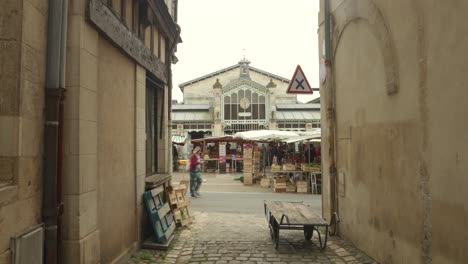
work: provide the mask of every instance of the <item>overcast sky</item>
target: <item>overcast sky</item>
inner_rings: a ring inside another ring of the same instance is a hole
[[[181,35],[183,42],[178,45],[176,55],[179,60],[177,64],[173,65],[173,99],[182,102],[183,97],[179,84],[236,64],[245,56],[251,62],[251,66],[286,78],[291,79],[297,65],[300,65],[311,87],[318,87],[319,83],[318,63],[318,38],[317,34],[318,24],[319,0],[178,0],[178,24],[182,27]],[[316,90],[313,95],[299,95],[298,100],[304,103],[319,96]]]

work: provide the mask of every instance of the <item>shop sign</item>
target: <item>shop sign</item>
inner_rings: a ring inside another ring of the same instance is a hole
[[[220,142],[219,145],[219,162],[222,163],[226,163],[226,142]]]

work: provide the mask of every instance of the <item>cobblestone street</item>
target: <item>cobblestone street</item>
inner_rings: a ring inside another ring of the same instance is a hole
[[[212,212],[204,208],[206,200],[214,200],[213,196],[224,194],[215,192],[223,185],[223,191],[233,190],[230,195],[247,196],[246,188],[263,197],[267,194],[260,194],[267,189],[254,186],[243,186],[240,182],[232,181],[231,175],[205,174],[207,181],[203,188],[203,196],[192,201],[191,211],[194,221],[185,228],[176,229],[174,240],[167,251],[155,250],[141,250],[133,255],[129,262],[133,264],[142,263],[257,263],[374,263],[374,261],[351,245],[337,237],[330,237],[326,249],[322,251],[318,247],[319,242],[315,233],[311,241],[305,241],[303,231],[293,230],[280,230],[280,246],[276,250],[271,239],[267,222],[263,214],[263,208],[259,208],[257,213]],[[178,181],[185,174],[175,174],[174,182]],[[314,201],[320,197],[316,195],[306,195]],[[283,194],[273,194],[280,199],[287,197]],[[233,207],[246,205],[236,203]],[[300,200],[303,196],[296,195]]]

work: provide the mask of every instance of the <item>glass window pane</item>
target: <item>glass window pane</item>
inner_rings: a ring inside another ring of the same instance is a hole
[[[133,5],[132,0],[125,0],[125,21],[128,27],[128,28],[132,29],[133,27],[132,19],[133,13]]]
[[[250,90],[246,90],[245,93],[245,97],[249,99],[251,102],[251,91]]]
[[[259,99],[259,103],[265,103],[265,97],[266,96],[260,95]]]
[[[232,104],[231,107],[231,115],[232,119],[238,119],[238,105],[236,104]]]
[[[233,104],[238,103],[238,99],[237,94],[236,95],[235,93],[231,95],[231,100],[232,98],[231,103]]]
[[[231,111],[230,111],[231,109],[229,104],[228,104],[224,106],[224,119],[226,120],[230,120],[231,118]]]
[[[264,119],[266,118],[265,111],[265,104],[259,104],[259,119]]]
[[[224,102],[225,104],[229,104],[231,102],[230,98],[231,99],[229,96],[225,96],[224,98]]]
[[[238,93],[238,95],[239,99],[240,99],[244,98],[244,94],[245,94],[244,90],[240,90]]]
[[[253,104],[252,107],[252,119],[259,119],[259,105],[257,104]]]
[[[256,93],[252,93],[252,103],[256,104],[257,102],[258,104],[258,94]]]
[[[118,16],[121,16],[121,11],[122,3],[121,1],[123,0],[112,0],[112,8]]]
[[[147,80],[146,85],[146,133],[146,174],[150,175],[155,173],[157,169],[157,145],[158,147],[157,134],[158,130],[157,123],[157,88],[153,86],[152,87]]]

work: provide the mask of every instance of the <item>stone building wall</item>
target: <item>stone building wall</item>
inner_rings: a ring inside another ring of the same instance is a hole
[[[135,198],[136,185],[135,168],[135,70],[135,63],[110,44],[106,39],[99,37],[98,82],[99,86],[98,95],[98,120],[99,124],[97,133],[98,191],[98,223],[101,240],[101,262],[109,263],[123,253],[128,251],[137,241],[137,224]]]
[[[0,169],[0,263],[10,263],[11,258],[10,239],[41,223],[42,189],[42,162],[43,116],[45,77],[47,17],[48,13],[48,1],[44,0],[33,1],[29,0],[6,0],[0,2]]]
[[[60,259],[62,263],[109,263],[123,260],[144,239],[145,213],[142,198],[147,177],[146,166],[146,122],[146,79],[148,70],[163,82],[167,82],[167,62],[146,55],[150,53],[137,38],[120,40],[131,46],[120,47],[89,20],[89,0],[69,1],[68,14],[66,73],[63,131],[63,179],[61,187],[63,204],[60,231],[61,254]],[[42,223],[43,149],[43,119],[46,65],[48,0],[7,0],[0,3],[0,263],[12,263],[11,238],[16,236]],[[158,106],[157,116],[158,128],[163,131],[158,138],[158,173],[170,173],[170,150],[168,112],[168,88],[165,84],[166,91],[157,93]],[[101,26],[108,22],[120,27],[112,33],[125,33],[122,29],[129,30],[107,10],[105,14],[109,20],[103,20]],[[105,9],[100,0],[93,1],[94,7]],[[139,52],[129,55],[128,50]],[[126,0],[127,8],[132,1]],[[172,31],[177,26],[169,25]],[[132,32],[125,36],[134,36]]]
[[[184,87],[184,95],[183,104],[209,104],[214,101],[213,86],[218,78],[220,84],[225,87],[232,81],[239,79],[240,72],[240,68],[235,68],[230,70],[197,82],[188,85]],[[270,97],[279,97],[278,103],[294,103],[298,100],[296,95],[291,95],[286,93],[288,85],[288,83],[278,80],[273,79],[273,81],[276,85],[276,88],[270,88]],[[263,86],[267,86],[272,78],[270,77],[250,69],[249,73],[251,80]]]
[[[468,232],[457,232],[456,228],[468,219],[467,194],[461,190],[468,187],[466,179],[468,142],[465,131],[467,124],[461,121],[467,113],[468,93],[465,87],[464,72],[468,71],[468,64],[463,58],[466,51],[468,27],[464,21],[464,14],[468,9],[466,2],[410,1],[359,0],[339,1],[331,0],[333,37],[333,76],[327,76],[334,86],[333,99],[336,103],[336,157],[338,184],[338,211],[341,221],[339,227],[341,235],[382,263],[460,263],[468,258],[467,238]],[[324,184],[324,216],[329,219],[331,211],[330,196],[330,157],[326,155],[329,148],[327,120],[322,118]],[[320,16],[320,44],[324,38],[324,1],[322,0]],[[327,94],[322,86],[322,116],[328,116]]]
[[[63,259],[65,263],[109,263],[123,260],[134,250],[145,237],[146,215],[142,199],[148,174],[146,170],[146,86],[147,70],[121,48],[107,37],[87,17],[85,0],[73,2],[69,11],[69,20],[67,50],[67,97],[65,103],[65,200],[65,216],[63,226],[64,233],[63,238],[64,244]],[[168,173],[170,169],[168,155],[170,148],[170,141],[166,138],[168,134],[168,92],[157,91],[157,116],[156,120],[158,128],[163,130],[163,138],[158,138],[158,173]],[[161,107],[164,103],[163,117]],[[164,121],[161,127],[161,117]]]

